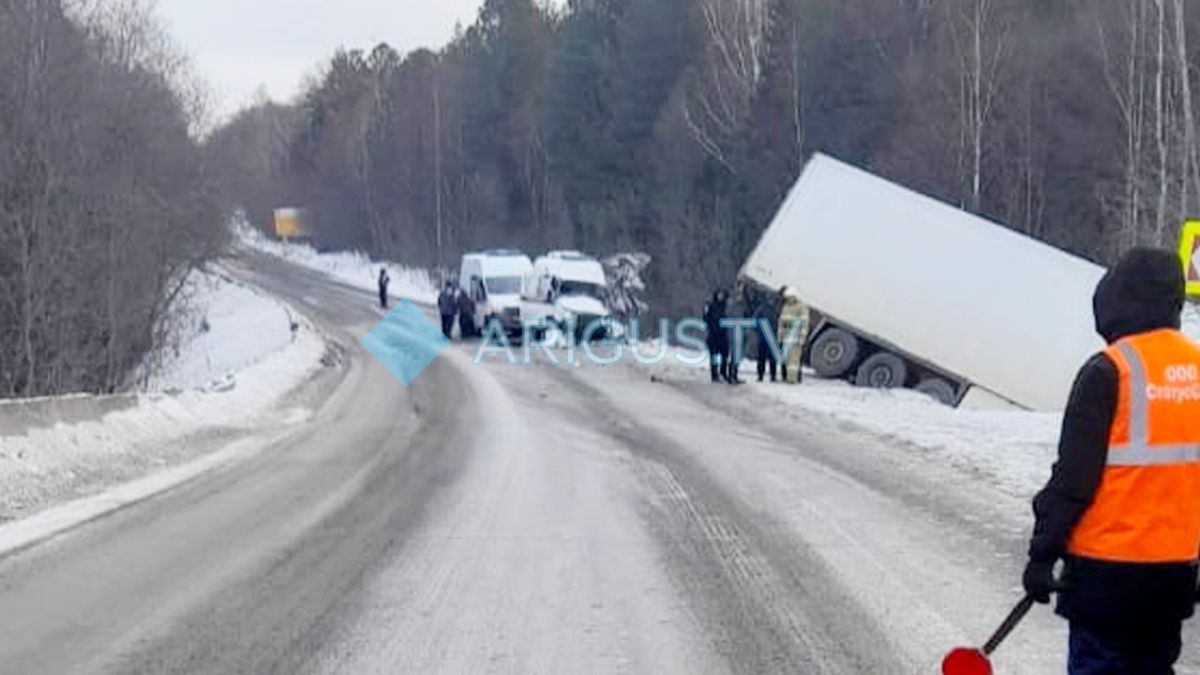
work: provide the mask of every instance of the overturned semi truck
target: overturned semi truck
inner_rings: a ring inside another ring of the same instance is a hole
[[[1063,410],[1074,375],[1085,359],[1104,347],[1094,328],[1090,298],[1105,269],[977,216],[922,195],[822,154],[812,158],[741,271],[742,277],[766,288],[791,287],[815,312],[805,359],[824,378],[846,378],[861,386],[915,388],[953,406],[991,407],[1008,403],[1034,410]]]

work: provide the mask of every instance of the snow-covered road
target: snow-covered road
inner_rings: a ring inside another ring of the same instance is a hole
[[[1015,515],[1012,496],[908,454],[905,448],[820,417],[783,417],[746,389],[656,380],[635,368],[473,365],[469,346],[456,345],[407,390],[359,348],[357,340],[379,318],[370,296],[268,257],[246,254],[241,273],[306,312],[350,356],[341,382],[314,415],[261,455],[0,562],[0,615],[20,620],[0,622],[0,673],[514,673],[933,673],[946,647],[983,639],[1019,594],[1017,584],[1027,521]],[[998,655],[1000,673],[1060,673],[1065,630],[1040,607]]]

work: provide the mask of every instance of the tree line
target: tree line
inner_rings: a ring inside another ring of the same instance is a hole
[[[812,152],[823,151],[1099,262],[1136,243],[1169,243],[1200,200],[1200,157],[1195,120],[1200,8],[1183,0],[573,0],[564,5],[528,0],[487,0],[477,18],[441,49],[400,54],[390,47],[338,52],[294,104],[262,103],[244,111],[212,136],[209,149],[222,168],[226,198],[265,226],[275,205],[306,207],[319,242],[425,265],[448,265],[465,249],[499,245],[581,248],[596,253],[643,250],[655,258],[648,272],[656,312],[691,313],[707,289],[730,282]]]
[[[131,373],[162,340],[168,309],[188,271],[221,251],[224,236],[220,221],[222,204],[195,130],[199,101],[183,76],[182,64],[141,0],[0,0],[0,397],[23,397],[72,392],[111,392],[128,386]]]

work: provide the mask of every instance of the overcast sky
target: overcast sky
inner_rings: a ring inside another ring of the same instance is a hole
[[[273,99],[289,99],[298,91],[305,75],[313,73],[339,46],[368,49],[381,42],[388,42],[402,54],[419,47],[441,47],[451,38],[456,21],[468,26],[474,19],[483,0],[158,0],[158,12],[176,41],[190,54],[199,73],[211,86],[219,116],[228,114],[250,100],[261,85]]]

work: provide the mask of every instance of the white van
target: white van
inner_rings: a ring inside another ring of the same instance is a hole
[[[475,304],[475,324],[477,332],[481,334],[493,318],[498,319],[508,334],[516,335],[522,333],[522,303],[521,296],[526,277],[532,272],[533,266],[528,256],[519,251],[508,249],[498,249],[463,255],[459,278],[460,288],[471,297]]]
[[[576,251],[553,251],[537,259],[533,265],[533,270],[526,283],[524,294],[526,301],[524,312],[527,321],[542,323],[552,322],[561,327],[572,321],[580,332],[595,320],[612,318],[606,303],[607,281],[601,263],[596,259]],[[597,332],[594,336],[602,337],[604,333]]]

